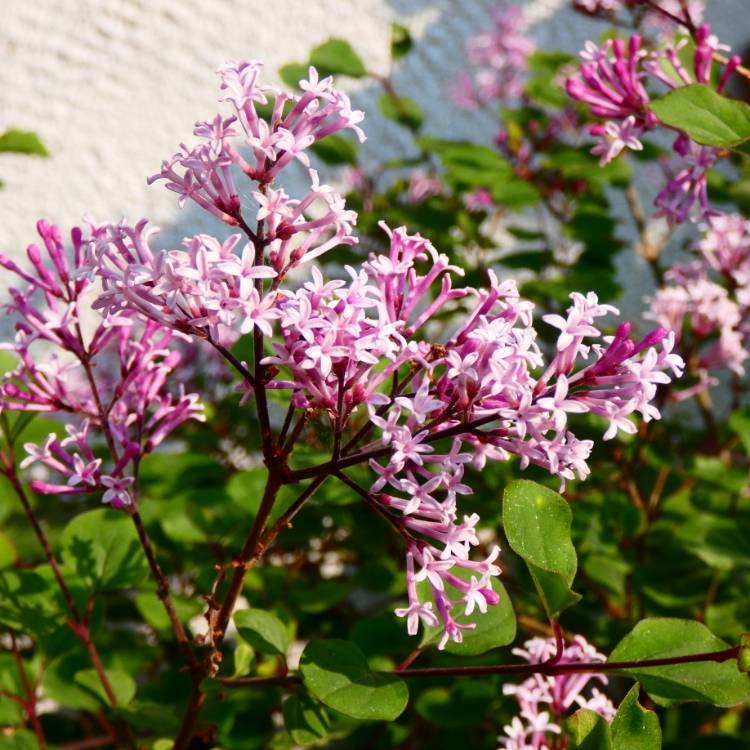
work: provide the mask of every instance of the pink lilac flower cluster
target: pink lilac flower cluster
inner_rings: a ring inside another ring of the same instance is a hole
[[[677,397],[684,399],[719,383],[712,373],[726,369],[738,375],[744,374],[750,347],[750,222],[739,214],[713,216],[706,222],[702,239],[697,244],[698,258],[687,264],[674,266],[666,274],[667,285],[662,287],[648,300],[649,308],[645,316],[675,333],[677,344],[689,357],[691,369],[698,379],[697,384],[681,392]]]
[[[458,106],[472,110],[494,100],[504,100],[516,98],[522,93],[528,64],[527,59],[535,48],[533,41],[524,35],[528,24],[521,6],[501,2],[492,10],[491,17],[492,28],[469,39],[466,45],[466,53],[473,70],[469,72],[465,71],[458,75],[451,87],[451,97]]]
[[[458,498],[472,491],[464,482],[465,466],[519,457],[521,469],[536,463],[564,481],[587,475],[592,441],[578,439],[567,422],[570,414],[591,413],[607,421],[605,440],[636,429],[630,417],[637,412],[646,420],[660,417],[652,402],[658,385],[681,373],[682,360],[671,352],[674,336],[659,328],[640,342],[631,339],[627,322],[610,337],[602,337],[597,323],[617,310],[590,295],[573,294],[568,313],[543,318],[559,332],[553,356],[545,358],[533,324],[533,304],[520,299],[514,281],[500,281],[490,272],[489,290],[458,286],[463,273],[425,239],[401,229],[387,229],[389,251],[373,254],[359,267],[346,267],[346,278],[329,279],[315,266],[295,289],[281,283],[290,265],[330,248],[329,241],[311,248],[299,238],[303,252],[288,251],[279,262],[278,227],[285,225],[270,181],[257,197],[261,214],[255,230],[240,224],[248,240],[239,257],[237,235],[223,241],[203,235],[185,240],[185,250],[151,251],[145,223],[97,228],[90,243],[89,262],[105,288],[96,305],[108,316],[136,315],[211,342],[254,331],[255,376],[243,369],[245,398],[267,391],[289,396],[289,417],[315,415],[329,423],[333,443],[331,461],[319,467],[287,471],[291,481],[310,479],[326,471],[352,486],[399,532],[406,546],[408,604],[397,612],[406,618],[410,634],[420,625],[442,625],[441,648],[449,638],[459,642],[467,625],[456,621],[453,608],[468,616],[498,602],[491,580],[499,574],[496,546],[475,562],[469,552],[479,545],[476,514],[460,514]],[[235,100],[249,102],[259,89],[255,76],[236,76]],[[360,486],[343,472],[356,464],[371,467],[370,483]],[[316,113],[309,100],[299,114]],[[314,191],[330,195],[314,178]],[[245,63],[231,70],[248,71]],[[276,131],[256,124],[257,131]],[[275,92],[287,102],[292,96]]]
[[[319,271],[297,291],[279,294],[281,341],[272,344],[276,354],[265,361],[282,372],[268,387],[290,390],[296,408],[327,410],[332,426],[357,422],[356,407],[365,407],[376,436],[364,449],[376,478],[370,489],[372,500],[401,532],[407,547],[408,606],[397,613],[407,618],[409,632],[416,633],[420,618],[427,625],[443,624],[442,647],[449,637],[460,642],[462,628],[449,613],[459,603],[465,616],[497,602],[490,579],[499,573],[496,547],[482,563],[470,560],[470,548],[479,544],[475,529],[479,516],[460,516],[456,499],[472,491],[463,481],[466,463],[480,469],[487,461],[519,456],[521,469],[534,462],[564,480],[587,476],[591,441],[577,439],[567,426],[569,414],[593,413],[608,421],[605,440],[636,429],[628,417],[638,410],[646,421],[660,415],[651,403],[657,384],[671,380],[665,369],[680,375],[683,362],[670,351],[674,337],[658,329],[641,342],[630,340],[628,323],[601,343],[583,343],[601,337],[595,320],[617,310],[599,303],[595,295],[575,295],[566,316],[548,315],[543,320],[560,330],[555,357],[546,365],[532,325],[533,305],[520,299],[514,281],[499,282],[490,271],[490,290],[456,288],[455,279],[463,274],[420,236],[409,236],[403,228],[390,232],[390,255],[372,255],[359,271],[349,267],[350,281],[325,281]],[[440,342],[431,333],[434,321],[450,305],[462,304],[467,316],[451,337]],[[417,583],[424,581],[428,596],[421,595]],[[396,379],[406,369],[407,381]],[[579,360],[592,360],[579,368]]]
[[[642,0],[573,0],[573,7],[578,10],[591,15],[602,15],[609,16],[624,8],[637,8],[646,14],[643,20],[647,29],[661,35],[673,32],[675,27],[675,18],[685,20],[682,0],[657,0],[658,7],[661,11]],[[704,5],[703,0],[687,0],[688,17],[692,23],[697,24],[702,22],[704,11]]]
[[[601,164],[605,164],[617,157],[626,149],[642,150],[642,135],[659,127],[659,120],[650,108],[651,96],[645,85],[647,79],[664,84],[671,89],[695,83],[710,84],[715,52],[729,49],[720,43],[707,24],[696,29],[695,47],[691,72],[684,66],[679,54],[687,42],[686,38],[652,52],[645,49],[640,35],[632,35],[627,42],[621,39],[609,39],[600,47],[588,41],[581,55],[583,60],[578,73],[567,80],[566,88],[570,97],[588,104],[593,115],[604,121],[590,126],[589,132],[600,139],[591,152],[601,155]],[[655,200],[659,215],[665,216],[672,224],[687,220],[696,204],[701,217],[711,214],[707,196],[707,173],[721,155],[718,149],[697,144],[681,132],[674,141],[673,149],[677,157],[675,164],[667,167],[667,183]],[[720,93],[741,61],[739,57],[731,56],[723,69],[716,88]]]
[[[601,674],[578,673],[569,675],[550,676],[534,675],[520,684],[506,684],[503,688],[504,694],[514,696],[519,704],[520,715],[513,718],[510,724],[504,727],[504,734],[497,739],[504,750],[549,750],[558,746],[554,739],[562,733],[560,722],[570,711],[582,708],[594,711],[610,722],[615,714],[615,708],[609,698],[596,687],[589,688],[593,679],[607,685],[607,677]],[[584,662],[606,662],[606,657],[600,653],[581,636],[575,636],[569,646],[565,647],[559,660],[558,664],[572,664]],[[531,664],[540,664],[557,656],[555,639],[535,638],[525,642],[524,648],[513,649],[513,653],[525,659]]]
[[[166,383],[180,363],[180,354],[170,346],[175,336],[174,331],[126,312],[104,318],[88,332],[84,311],[93,290],[91,279],[83,273],[87,241],[79,228],[72,231],[73,256],[69,259],[57,227],[41,220],[37,226],[49,259],[46,263],[38,246],[31,244],[26,252],[32,268],[27,271],[5,256],[0,256],[0,265],[29,286],[23,290],[11,288],[11,301],[2,308],[17,320],[15,342],[3,346],[18,355],[20,365],[0,382],[0,408],[16,411],[59,413],[68,417],[65,439],[51,433],[42,445],[26,444],[27,457],[21,462],[22,469],[36,462],[67,479],[65,484],[36,480],[31,483],[34,490],[46,494],[67,494],[103,491],[103,502],[119,508],[132,504],[133,472],[139,460],[163,441],[178,426],[189,419],[204,419],[197,395],[180,388],[176,394],[169,391]],[[112,460],[104,461],[95,455],[96,447],[106,442]]]

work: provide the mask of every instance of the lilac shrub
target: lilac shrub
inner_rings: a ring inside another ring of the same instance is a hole
[[[101,279],[105,291],[93,305],[110,318],[126,312],[221,346],[253,330],[255,338],[256,371],[240,365],[248,391],[287,391],[290,419],[315,411],[326,421],[334,438],[330,463],[315,469],[291,470],[291,478],[304,479],[367,462],[374,475],[361,493],[396,529],[405,541],[409,606],[397,612],[407,618],[409,632],[416,635],[418,621],[443,628],[442,644],[463,639],[452,612],[455,605],[467,615],[497,603],[491,579],[500,574],[495,548],[485,560],[471,561],[479,516],[461,514],[457,499],[473,490],[462,482],[467,462],[480,469],[487,462],[519,457],[522,470],[532,462],[564,481],[587,476],[592,441],[578,439],[568,424],[568,414],[592,413],[606,420],[605,440],[636,429],[629,416],[637,412],[647,421],[660,415],[653,403],[657,386],[682,373],[682,360],[671,351],[675,337],[658,328],[641,341],[631,339],[627,322],[611,337],[603,337],[596,320],[617,311],[594,296],[574,293],[566,316],[547,315],[544,322],[560,330],[554,355],[548,359],[536,341],[532,304],[520,298],[514,282],[490,276],[490,289],[456,286],[464,273],[421,236],[383,226],[391,241],[388,255],[372,255],[359,268],[347,267],[348,279],[326,279],[316,267],[296,290],[281,286],[289,271],[321,255],[335,244],[355,241],[350,232],[356,217],[311,169],[311,191],[298,202],[270,185],[290,159],[288,132],[299,146],[348,125],[356,128],[362,113],[352,113],[347,100],[312,69],[301,96],[276,91],[271,122],[259,121],[254,103],[266,100],[270,88],[259,85],[257,64],[243,63],[221,68],[222,88],[227,89],[257,162],[250,168],[229,141],[238,134],[227,128],[213,130],[212,153],[225,155],[212,166],[192,167],[193,157],[180,159],[187,172],[179,179],[168,161],[163,170],[169,188],[179,190],[232,226],[250,227],[240,259],[232,250],[241,242],[240,234],[223,241],[203,235],[185,239],[184,250],[151,250],[145,224],[98,227],[89,243],[88,267]],[[224,177],[227,159],[233,161],[259,189],[242,191],[256,199],[257,209],[243,207],[234,183]],[[318,199],[326,205],[320,219],[308,220],[302,213]],[[446,309],[455,313],[448,333],[439,333]],[[429,599],[420,599],[415,582],[429,581]],[[223,193],[212,194],[202,185],[229,185]],[[255,132],[267,133],[261,152]],[[285,119],[280,113],[286,101],[293,105]],[[265,337],[274,353],[262,355]],[[303,147],[294,156],[307,162]],[[455,574],[467,570],[468,582]],[[189,153],[205,152],[202,144]]]

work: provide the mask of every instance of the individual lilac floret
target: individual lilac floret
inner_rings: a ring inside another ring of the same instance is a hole
[[[522,7],[501,2],[491,12],[491,29],[470,38],[466,44],[466,54],[473,69],[469,72],[463,72],[456,77],[451,86],[451,95],[457,106],[473,109],[494,100],[504,100],[516,98],[522,93],[528,66],[528,57],[533,53],[535,46],[532,40],[526,36],[527,22]]]
[[[580,708],[591,710],[603,716],[608,722],[615,716],[615,708],[609,698],[590,684],[594,679],[605,686],[608,680],[603,674],[578,673],[569,675],[548,676],[534,675],[520,684],[506,684],[503,688],[504,695],[513,695],[518,702],[520,715],[513,718],[511,723],[503,728],[504,734],[497,739],[504,750],[550,750],[556,746],[556,737],[561,734],[561,724],[568,714]],[[600,653],[581,636],[575,636],[569,645],[565,647],[557,663],[562,664],[572,664],[584,662],[606,662],[606,657]],[[523,658],[531,664],[538,664],[549,660],[556,656],[556,639],[535,638],[525,642],[524,647],[513,649],[514,654]]]
[[[16,341],[4,346],[20,358],[18,369],[7,374],[0,385],[0,408],[33,412],[54,412],[69,416],[66,439],[51,434],[41,446],[29,442],[24,446],[28,455],[21,463],[22,469],[35,462],[62,476],[64,483],[33,480],[32,488],[44,494],[75,494],[103,491],[103,501],[119,508],[132,504],[132,468],[187,419],[204,419],[196,394],[170,392],[166,382],[180,363],[180,354],[170,347],[175,333],[153,322],[137,320],[130,311],[106,318],[88,331],[82,316],[83,298],[91,293],[91,281],[82,272],[86,241],[78,228],[72,231],[73,257],[68,259],[58,228],[41,220],[37,226],[51,264],[45,265],[38,247],[30,244],[27,253],[33,270],[26,271],[4,256],[0,256],[0,265],[28,284],[26,290],[10,289],[11,301],[3,309],[16,319]],[[112,458],[105,463],[95,456],[93,448],[106,442]]]

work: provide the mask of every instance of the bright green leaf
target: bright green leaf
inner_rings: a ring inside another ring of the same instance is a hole
[[[658,717],[653,711],[643,709],[638,701],[640,687],[637,682],[631,689],[621,703],[611,724],[614,750],[661,750],[661,730]]]
[[[245,609],[235,613],[234,622],[241,637],[255,649],[263,653],[285,656],[289,645],[288,633],[285,625],[273,614],[261,609]]]
[[[570,747],[579,750],[612,750],[612,739],[610,727],[606,720],[603,716],[589,709],[580,709],[567,721],[567,728],[570,733],[572,742]]]
[[[5,568],[14,564],[18,558],[18,552],[12,540],[4,533],[0,530],[0,568]]]
[[[62,537],[63,550],[62,555],[63,562],[88,584],[97,589],[106,590],[125,588],[141,582],[148,573],[147,563],[141,549],[135,529],[130,519],[124,514],[108,509],[100,509],[79,514],[64,529]]]
[[[357,78],[365,76],[367,71],[360,57],[346,40],[338,38],[331,38],[311,51],[309,60],[311,65],[317,69],[320,76],[341,75]]]
[[[528,480],[519,480],[512,483],[506,488],[503,499],[503,524],[510,546],[527,564],[548,615],[553,617],[579,600],[580,596],[570,589],[577,569],[577,559],[570,535],[572,515],[569,505],[558,493]]]
[[[297,88],[301,80],[307,79],[308,73],[308,66],[302,63],[289,63],[279,68],[279,76],[284,83],[291,88]]]
[[[10,152],[47,157],[49,154],[38,136],[33,132],[10,129],[4,132],[0,137],[0,152]]]
[[[117,705],[123,707],[131,702],[136,692],[136,685],[132,677],[125,672],[108,669],[105,673],[117,701]],[[110,701],[97,672],[92,669],[77,671],[74,678],[75,683],[93,693],[106,705],[111,705]]]
[[[664,706],[685,701],[701,701],[724,707],[734,706],[750,698],[750,679],[739,672],[735,658],[722,662],[707,661],[652,667],[634,667],[620,671],[638,680],[654,701]],[[729,648],[726,643],[712,634],[706,626],[699,622],[669,618],[650,618],[642,621],[619,643],[610,656],[610,661],[625,661],[668,658],[720,651]]]
[[[702,84],[693,84],[677,88],[651,103],[652,110],[664,124],[684,131],[691,139],[701,144],[718,147],[730,147],[738,145],[750,138],[750,106],[743,102],[722,96],[710,87]]]
[[[300,662],[300,671],[305,685],[315,698],[331,708],[353,718],[364,720],[379,720],[392,721],[402,713],[408,703],[408,690],[404,681],[392,675],[371,672],[364,655],[353,643],[336,639],[310,641],[303,652]]]
[[[311,149],[325,164],[336,166],[344,164],[355,164],[357,159],[357,147],[350,139],[336,134],[332,134],[312,144]]]

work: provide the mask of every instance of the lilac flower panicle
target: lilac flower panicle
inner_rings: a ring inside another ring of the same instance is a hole
[[[450,93],[454,103],[463,108],[474,109],[494,100],[514,99],[522,94],[528,67],[528,58],[536,48],[533,42],[526,34],[527,22],[521,5],[511,5],[500,1],[491,12],[491,28],[470,38],[466,44],[466,54],[472,67],[471,72],[463,72],[457,75],[451,85]]]
[[[89,331],[84,318],[86,299],[93,290],[91,278],[85,271],[86,246],[89,241],[77,227],[71,234],[73,251],[70,259],[57,227],[41,220],[37,226],[49,260],[45,263],[40,248],[30,244],[27,254],[32,269],[27,272],[5,256],[0,256],[0,265],[27,285],[25,289],[12,288],[4,310],[16,320],[16,335],[13,343],[4,345],[20,359],[16,370],[7,374],[0,384],[0,408],[18,411],[59,413],[67,418],[67,438],[50,435],[41,446],[28,442],[24,447],[28,456],[20,462],[22,469],[36,463],[63,477],[63,483],[34,480],[31,488],[45,494],[76,494],[103,491],[103,501],[119,508],[132,504],[132,476],[127,472],[187,419],[204,419],[197,394],[170,391],[166,382],[179,366],[180,354],[170,346],[176,334],[155,322],[138,319],[130,310],[106,317]],[[105,463],[94,455],[94,447],[107,441],[112,460]]]
[[[632,339],[626,323],[612,337],[602,336],[599,323],[616,309],[600,303],[594,294],[573,294],[567,312],[545,318],[559,333],[556,349],[548,358],[537,342],[533,304],[520,298],[514,281],[501,281],[490,270],[487,290],[463,286],[463,272],[425,238],[382,224],[388,250],[371,253],[361,265],[345,267],[339,278],[328,278],[311,262],[336,244],[357,241],[350,233],[357,216],[310,170],[311,193],[295,202],[274,182],[279,170],[292,162],[280,124],[295,136],[296,159],[305,158],[303,143],[355,123],[347,101],[312,70],[300,97],[259,86],[257,63],[239,63],[221,69],[226,96],[235,106],[237,122],[214,127],[205,149],[232,155],[226,144],[227,128],[241,127],[245,139],[255,138],[255,162],[240,165],[257,207],[254,221],[248,222],[243,207],[241,231],[221,241],[205,234],[185,239],[182,249],[152,250],[154,231],[141,224],[96,226],[86,252],[91,273],[101,279],[104,290],[95,305],[110,319],[132,315],[218,345],[251,332],[264,343],[262,388],[288,394],[292,410],[319,415],[336,435],[349,430],[367,438],[363,446],[337,448],[348,461],[355,450],[371,471],[370,483],[359,490],[404,540],[408,601],[396,610],[413,635],[420,625],[441,627],[440,647],[462,638],[469,625],[461,617],[479,617],[500,600],[492,581],[500,574],[498,546],[481,546],[477,532],[478,515],[461,511],[461,499],[473,491],[464,478],[468,468],[517,457],[522,470],[533,463],[565,481],[586,476],[593,442],[575,437],[574,416],[589,412],[605,420],[607,440],[620,431],[632,432],[635,412],[647,420],[660,417],[652,402],[658,385],[681,373],[682,361],[671,351],[674,337],[659,329],[640,342]],[[202,178],[206,185],[225,184],[223,165],[214,164]],[[274,112],[268,122],[259,117],[254,104],[273,99]],[[315,201],[323,206],[316,219],[302,213]],[[252,397],[259,384],[244,383],[243,400]],[[293,287],[287,282],[288,271],[299,267]],[[424,179],[414,192],[425,196]],[[215,214],[216,202],[205,209]]]

